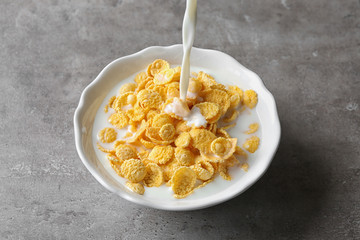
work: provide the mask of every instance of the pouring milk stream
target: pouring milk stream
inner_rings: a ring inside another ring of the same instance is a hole
[[[207,122],[204,117],[201,115],[200,111],[197,107],[193,107],[190,111],[186,103],[186,99],[189,85],[190,69],[190,54],[191,50],[194,40],[196,24],[196,20],[197,0],[187,0],[182,29],[183,51],[183,55],[181,72],[180,81],[180,99],[174,98],[173,103],[167,105],[164,111],[168,113],[173,113],[178,116],[182,118],[186,121],[188,126],[192,126],[193,125],[197,127],[206,126]]]
[[[180,98],[182,101],[186,101],[187,91],[188,91],[190,70],[190,54],[191,50],[194,40],[196,24],[197,1],[198,0],[187,0],[186,5],[186,10],[184,16],[182,30],[183,52],[182,66],[181,70],[180,83]]]

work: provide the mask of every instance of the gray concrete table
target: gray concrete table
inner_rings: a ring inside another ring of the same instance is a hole
[[[253,0],[232,1],[199,0],[198,23],[195,46],[219,50],[230,54],[243,64],[259,74],[276,99],[282,126],[282,137],[279,149],[270,168],[261,180],[239,197],[214,207],[193,212],[168,212],[141,207],[126,201],[104,189],[85,168],[78,157],[74,146],[73,115],[82,91],[107,64],[116,58],[133,53],[152,45],[170,45],[181,42],[181,28],[185,1],[118,0],[60,1],[56,0],[32,1],[3,0],[0,4],[0,26],[1,30],[0,49],[0,147],[0,239],[241,239],[360,239],[360,108],[360,2],[356,0],[308,0],[304,1],[286,0],[269,1]]]

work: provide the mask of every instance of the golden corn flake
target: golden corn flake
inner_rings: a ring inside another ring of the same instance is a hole
[[[171,124],[170,123],[163,125],[160,129],[159,136],[164,140],[172,140],[174,138],[175,134],[175,127]]]
[[[129,92],[134,92],[136,88],[137,87],[135,83],[127,83],[123,85],[122,85],[119,91],[119,94],[123,94]]]
[[[187,132],[191,130],[191,127],[187,125],[187,122],[182,120],[180,121],[176,124],[176,133],[181,134],[179,133],[186,132]]]
[[[223,156],[226,155],[227,151],[231,146],[231,142],[227,139],[223,137],[220,137],[211,142],[211,151],[215,154],[219,156]]]
[[[113,113],[109,118],[109,122],[114,126],[119,129],[121,129],[125,127],[128,123],[129,119],[128,118],[124,112]]]
[[[143,138],[139,138],[139,140],[144,147],[150,149],[154,148],[156,145],[154,143]]]
[[[143,181],[146,187],[159,187],[163,182],[163,172],[159,166],[157,164],[153,163],[150,163],[146,165],[146,169],[147,173]]]
[[[165,164],[159,166],[161,167],[164,174],[164,181],[168,182],[172,177],[175,172],[180,166],[177,161],[176,159],[173,159],[171,160]]]
[[[204,102],[210,102],[218,104],[220,106],[221,106],[220,110],[224,113],[227,111],[230,106],[230,100],[229,95],[225,91],[217,89],[210,89],[212,90],[207,90],[202,92],[202,96],[204,100]]]
[[[136,96],[131,92],[127,92],[123,94],[122,94],[115,99],[112,105],[112,107],[115,111],[119,112],[123,110],[123,107],[130,105],[130,103],[129,101],[133,102],[134,97],[136,101]]]
[[[104,112],[107,113],[108,111],[109,106],[107,105],[105,105],[104,108]]]
[[[222,137],[229,138],[231,137],[227,131],[225,131],[227,130],[223,128],[219,128],[218,130],[217,128],[217,135]]]
[[[165,113],[161,113],[163,114],[158,114],[153,117],[152,124],[153,127],[161,127],[166,124],[173,124],[173,120],[171,116]]]
[[[236,126],[236,122],[233,123],[222,127],[223,130],[227,130]]]
[[[259,124],[257,123],[253,123],[249,125],[249,130],[244,133],[249,134],[255,133],[258,129],[259,127]]]
[[[134,81],[138,84],[139,84],[145,80],[148,76],[147,73],[143,72],[140,72],[140,73],[136,75]]]
[[[97,144],[97,148],[101,151],[105,153],[115,153],[115,151],[111,149],[106,149],[102,147],[98,142]]]
[[[173,191],[175,195],[184,195],[193,190],[194,187],[196,182],[196,175],[194,171],[191,168],[187,167],[179,167],[174,174],[171,179],[171,186]]]
[[[109,160],[110,165],[114,170],[120,177],[124,177],[122,173],[121,172],[121,166],[123,162],[121,160],[120,162],[112,160]]]
[[[145,109],[157,108],[161,105],[162,101],[162,97],[156,92],[151,90],[143,89],[138,93],[137,98],[140,106]]]
[[[149,152],[144,150],[137,153],[139,159],[142,160],[147,159],[149,154]]]
[[[241,168],[245,171],[247,172],[249,167],[248,163],[243,163],[245,164],[242,164]]]
[[[129,159],[125,161],[124,161],[122,165],[121,166],[121,173],[125,178],[134,183],[135,183],[139,182],[143,180],[146,174],[146,168],[144,164],[138,159]]]
[[[179,97],[179,89],[174,87],[168,87],[167,90],[167,97],[170,98]]]
[[[200,161],[199,161],[194,165],[191,166],[191,167],[194,171],[196,174],[198,179],[205,181],[210,179],[214,174],[215,171],[213,166],[209,162],[202,160]]]
[[[247,158],[247,154],[241,147],[237,146],[236,146],[234,154],[240,156],[245,156],[243,157]]]
[[[244,148],[251,153],[254,153],[258,148],[260,141],[259,137],[255,136],[250,137],[252,138],[247,139],[243,145]]]
[[[252,109],[253,108],[257,105],[258,100],[257,93],[253,90],[246,90],[244,93],[244,104],[248,107]]]
[[[115,150],[116,150],[116,156],[121,160],[126,160],[134,158],[137,158],[137,153],[136,149],[132,146],[123,144],[121,144],[117,146]]]
[[[243,102],[244,95],[243,90],[236,86],[229,86],[228,88],[228,92],[230,95],[230,107],[231,109],[236,108]]]
[[[171,160],[174,154],[174,150],[172,146],[155,146],[152,150],[149,155],[149,159],[154,162],[160,164],[164,164]]]
[[[129,109],[126,113],[129,118],[130,119],[135,122],[139,122],[145,118],[145,113],[143,109],[139,107],[134,107],[136,108]]]
[[[226,123],[229,123],[235,120],[238,116],[240,112],[236,110],[234,110],[229,114],[230,115],[225,118],[222,120]]]
[[[184,166],[189,166],[194,164],[194,155],[190,150],[183,148],[177,147],[175,150],[175,157],[179,164],[179,165]]]
[[[104,143],[110,143],[116,140],[117,134],[117,132],[112,128],[105,128],[99,131],[101,132],[98,133],[98,137],[101,142]]]
[[[175,142],[174,142],[177,147],[180,147],[185,148],[189,146],[191,139],[191,137],[189,133],[187,132],[182,132],[175,140]]]
[[[188,91],[193,93],[197,93],[201,91],[202,87],[202,86],[201,82],[195,79],[191,79],[191,81],[189,83]]]
[[[210,152],[210,145],[212,141],[216,138],[215,134],[207,130],[203,129],[198,129],[192,128],[194,129],[191,129],[189,133],[190,133],[192,139],[192,143],[193,147],[197,148],[200,152],[202,152],[206,154],[209,154]]]
[[[167,61],[160,59],[156,59],[155,61],[148,66],[147,70],[147,74],[150,76],[154,76],[161,71],[167,69],[171,68],[170,67],[169,63]]]
[[[221,175],[223,179],[229,181],[231,180],[231,177],[228,171],[228,166],[224,163],[220,163],[219,165],[219,169],[218,169],[220,177]]]
[[[210,102],[203,102],[195,105],[195,107],[199,108],[201,113],[209,123],[211,123],[216,122],[220,117],[220,108],[218,104]],[[211,119],[211,122],[210,121]]]
[[[154,83],[158,85],[163,85],[168,83],[172,81],[175,74],[175,73],[174,69],[165,69],[163,70],[162,70],[156,74],[155,73],[154,79]]]
[[[131,190],[136,193],[142,195],[144,194],[145,190],[143,185],[139,183],[135,183],[131,182],[127,181],[129,182],[126,182],[126,186]]]

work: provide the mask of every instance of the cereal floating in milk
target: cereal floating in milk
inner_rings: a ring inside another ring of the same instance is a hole
[[[257,93],[255,91],[251,90],[246,90],[244,94],[244,104],[248,107],[252,109],[253,108],[257,105],[258,100]]]
[[[249,130],[244,133],[249,134],[255,133],[258,129],[259,127],[259,124],[257,123],[253,123],[249,125]]]
[[[126,181],[126,186],[131,190],[136,193],[142,195],[144,194],[145,190],[143,185],[139,183],[127,182]]]
[[[99,139],[102,143],[110,143],[116,140],[117,134],[117,132],[112,128],[105,128],[101,130],[98,135]]]
[[[244,142],[238,143],[238,139],[230,136],[228,130],[235,126],[238,118],[242,116],[245,108],[254,108],[258,101],[256,92],[252,90],[243,90],[236,86],[225,86],[215,81],[213,77],[204,72],[192,73],[186,101],[179,100],[180,67],[170,68],[170,64],[164,60],[157,59],[147,67],[146,71],[137,74],[133,82],[122,85],[118,92],[118,96],[114,96],[109,99],[105,111],[109,122],[113,127],[105,128],[98,132],[99,141],[104,144],[113,143],[113,149],[107,149],[98,144],[99,150],[105,152],[110,165],[119,176],[128,179],[126,186],[135,193],[146,194],[146,187],[158,187],[164,184],[172,188],[175,198],[184,198],[213,181],[218,175],[227,180],[232,180],[228,170],[233,167],[247,171],[249,167],[247,160],[247,152],[254,153],[258,148],[260,140],[257,136],[253,136]],[[259,127],[259,123],[253,123],[241,134],[255,134]],[[125,137],[121,138],[116,129],[127,129]],[[242,144],[246,152],[236,144]]]
[[[251,153],[254,153],[258,148],[260,141],[259,137],[255,136],[250,137],[252,138],[246,140],[246,141],[243,145],[244,148]]]

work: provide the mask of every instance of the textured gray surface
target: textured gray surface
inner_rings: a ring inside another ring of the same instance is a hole
[[[199,0],[198,23],[195,45],[202,48],[218,49],[231,55],[243,64],[259,74],[276,99],[282,126],[282,141],[271,167],[261,180],[239,197],[215,207],[191,212],[168,212],[140,207],[121,199],[103,188],[83,166],[75,151],[72,117],[82,91],[109,62],[119,57],[133,53],[152,45],[170,45],[181,42],[181,27],[185,1],[120,0],[116,1],[24,1],[2,0],[0,4],[0,84],[1,88],[0,103],[0,239],[142,239],[151,238],[172,239],[360,239],[360,108],[360,2],[356,0],[313,0],[299,1],[289,0],[267,1],[255,0],[232,1]]]

